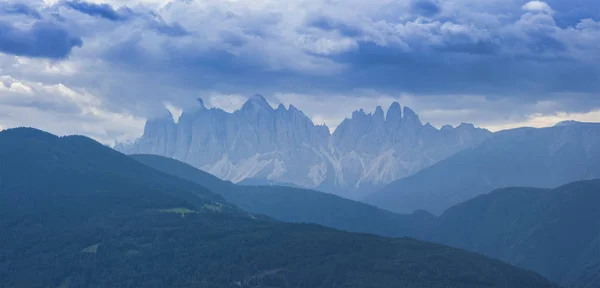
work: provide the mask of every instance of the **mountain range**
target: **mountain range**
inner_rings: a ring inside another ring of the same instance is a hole
[[[438,215],[450,207],[496,189],[507,187],[524,187],[553,188],[575,181],[600,178],[600,124],[568,121],[546,128],[520,128],[498,132],[478,146],[464,150],[411,176],[395,181],[364,199],[365,202],[394,212],[407,213],[422,209]]]
[[[19,128],[0,132],[0,248],[0,287],[7,287],[312,287],[541,287],[559,287],[537,274],[471,252],[407,238],[394,239],[371,235],[350,233],[311,224],[288,224],[244,211],[226,201],[223,197],[198,184],[154,169],[85,137],[78,136],[58,137],[35,129]]]
[[[457,127],[447,125],[439,129],[421,122],[417,114],[409,108],[393,103],[385,113],[381,106],[373,113],[366,113],[362,110],[353,112],[351,117],[346,119],[331,134],[327,126],[314,124],[304,113],[292,105],[287,108],[281,104],[274,110],[262,95],[254,95],[237,111],[230,113],[214,108],[208,109],[200,98],[196,107],[186,107],[177,122],[170,113],[146,122],[143,136],[133,143],[116,145],[116,149],[127,154],[155,154],[180,160],[221,178],[236,183],[250,179],[258,183],[283,183],[332,193],[351,199],[362,199],[371,192],[395,180],[411,175],[463,150],[477,145],[493,135],[488,130],[476,128],[470,124],[463,124]]]

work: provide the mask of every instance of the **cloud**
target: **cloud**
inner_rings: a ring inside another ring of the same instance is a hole
[[[491,125],[487,127],[492,131],[498,131],[515,128],[516,127],[530,127],[541,128],[555,125],[560,122],[567,121],[592,122],[599,123],[600,121],[600,110],[594,110],[589,112],[581,113],[558,112],[547,114],[536,113],[529,115],[527,115],[525,120],[508,124],[504,123],[497,125]]]
[[[53,84],[36,83],[24,81],[7,76],[0,76],[0,120],[0,126],[5,128],[20,126],[33,126],[59,135],[76,134],[88,135],[106,144],[113,145],[115,140],[124,141],[135,139],[140,136],[144,121],[125,112],[107,110],[104,106],[101,99],[84,91],[78,91],[61,83]]]
[[[0,27],[0,71],[24,83],[62,84],[76,91],[85,91],[101,100],[106,111],[124,111],[139,118],[151,117],[164,109],[164,102],[183,108],[193,105],[197,96],[218,95],[209,102],[226,107],[234,106],[248,95],[260,93],[276,100],[279,95],[298,95],[292,103],[288,97],[285,104],[294,104],[315,119],[333,126],[358,105],[367,106],[374,102],[386,104],[393,99],[401,99],[421,113],[423,118],[436,124],[468,122],[495,127],[526,121],[528,115],[562,113],[587,113],[599,107],[600,79],[600,1],[590,0],[561,1],[471,0],[444,1],[430,0],[392,1],[385,0],[361,1],[294,0],[290,1],[243,0],[229,1],[97,0],[82,2],[25,0],[24,4],[38,15],[24,8],[0,9],[3,19]],[[77,113],[67,105],[57,107],[37,101],[37,112],[65,109],[64,113]],[[315,103],[328,103],[335,106],[336,113],[318,110]],[[43,27],[62,37],[45,38],[37,32]],[[538,103],[560,103],[549,108]]]
[[[134,26],[141,22],[146,28],[155,32],[166,36],[175,37],[187,36],[191,34],[178,22],[167,23],[159,14],[154,11],[143,8],[139,8],[136,12],[127,6],[122,6],[116,10],[113,5],[105,3],[98,4],[79,0],[71,1],[62,2],[62,5],[66,7],[90,16],[96,17],[100,19],[105,19],[114,22],[132,22]]]
[[[118,11],[114,10],[112,6],[106,3],[100,4],[91,3],[83,1],[76,0],[74,1],[68,1],[64,2],[65,6],[80,12],[88,15],[102,18],[113,21],[124,21],[129,19],[131,15],[131,10],[125,7]]]
[[[310,17],[307,22],[307,26],[311,27],[315,27],[327,31],[336,31],[344,36],[351,37],[355,37],[363,35],[360,27],[353,27],[340,21],[323,16]]]
[[[545,2],[556,12],[553,15],[559,27],[565,28],[576,25],[583,19],[595,19],[596,21],[600,20],[600,1],[586,0],[572,0],[568,1],[558,0],[546,0]]]
[[[74,47],[81,47],[83,43],[82,39],[73,35],[64,27],[55,23],[47,21],[37,21],[30,27],[19,27],[11,23],[0,21],[0,52],[22,56],[58,59],[66,58]]]
[[[413,11],[419,15],[425,16],[428,17],[433,16],[437,14],[441,11],[440,7],[434,2],[429,0],[417,0],[412,3],[412,7]]]
[[[178,23],[169,24],[162,22],[154,21],[149,24],[150,28],[154,30],[159,33],[173,37],[178,37],[191,35],[189,34],[191,33],[184,28]]]
[[[550,14],[554,12],[553,11],[551,7],[545,2],[534,0],[536,1],[531,1],[523,5],[522,9],[531,12],[542,12]]]
[[[35,9],[25,4],[21,3],[0,3],[0,13],[11,14],[19,14],[28,16],[37,19],[41,19],[41,14]]]

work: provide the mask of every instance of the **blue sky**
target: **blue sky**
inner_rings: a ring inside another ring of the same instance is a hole
[[[187,109],[201,96],[207,104],[229,110],[239,107],[247,96],[257,93],[264,94],[272,104],[294,104],[316,122],[334,127],[357,108],[373,111],[377,105],[387,106],[394,100],[411,107],[435,126],[468,122],[495,130],[526,125],[543,127],[568,118],[600,122],[600,0],[551,0],[545,1],[497,0],[375,0],[371,1],[305,0],[274,1],[264,0],[180,0],[176,1],[148,0],[59,1],[53,0],[9,1],[0,3],[0,127],[34,126],[59,134],[82,133],[107,143],[133,139],[141,134],[144,120],[161,112],[165,105]]]

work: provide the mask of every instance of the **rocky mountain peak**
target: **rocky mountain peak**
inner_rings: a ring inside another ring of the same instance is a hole
[[[384,112],[381,106],[377,106],[374,114],[373,115],[373,120],[378,123],[381,122],[381,123],[385,122],[384,116]]]
[[[273,109],[266,99],[261,95],[260,94],[256,94],[249,97],[240,110],[241,111],[269,112],[274,110]]]
[[[353,112],[351,117],[345,119],[332,134],[326,125],[316,125],[301,110],[290,104],[288,110],[282,103],[274,110],[263,96],[257,94],[250,97],[239,110],[231,113],[215,108],[207,110],[202,99],[197,99],[202,113],[184,113],[178,123],[174,123],[169,112],[168,117],[148,121],[143,137],[127,148],[120,147],[121,151],[128,153],[156,154],[181,160],[223,179],[237,183],[250,178],[289,183],[299,186],[316,189],[354,199],[363,198],[365,192],[400,178],[408,176],[453,154],[487,139],[490,132],[466,129],[457,131],[454,127],[443,133],[431,126],[423,126],[418,116],[414,111],[395,102],[389,108],[384,118],[384,109],[378,105],[373,113],[368,114],[362,109]]]
[[[458,129],[476,129],[474,125],[470,123],[464,123],[464,122],[460,124],[457,128]]]
[[[403,110],[403,115],[402,122],[406,124],[415,125],[419,124],[417,125],[421,126],[422,124],[419,117],[416,113],[415,111],[414,111],[410,108],[406,106],[405,106]]]
[[[440,130],[443,131],[449,132],[454,130],[454,127],[451,125],[443,125]]]
[[[398,123],[401,121],[402,117],[402,109],[399,103],[394,101],[388,109],[386,116],[386,122],[391,123]]]
[[[365,119],[367,115],[364,111],[364,109],[358,109],[360,110],[355,110],[352,114],[351,118],[349,118],[353,120],[356,119]]]
[[[291,114],[300,115],[301,117],[305,117],[305,118],[309,119],[304,113],[293,105],[290,104],[289,107],[289,111]]]

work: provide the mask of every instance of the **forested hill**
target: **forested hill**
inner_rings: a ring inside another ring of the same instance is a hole
[[[244,186],[225,181],[180,161],[162,156],[138,154],[129,156],[134,159],[153,168],[194,182],[204,186],[212,191],[221,195],[229,202],[251,213],[263,214],[282,221],[301,223],[313,223],[353,232],[369,233],[391,237],[400,237],[404,236],[417,237],[423,237],[435,225],[437,220],[435,216],[424,211],[406,215],[397,214],[359,202],[347,199],[331,194],[305,189],[282,186]]]
[[[451,208],[441,216],[439,226],[429,235],[429,239],[450,245],[467,249],[490,256],[527,269],[532,269],[553,280],[568,287],[600,287],[600,210],[597,205],[600,201],[600,180],[591,180],[572,183],[554,189],[524,188],[519,187],[500,189]]]
[[[212,191],[219,193],[230,202],[252,213],[264,214],[283,221],[315,223],[348,231],[372,233],[387,236],[409,236],[465,249],[486,255],[526,269],[531,269],[552,280],[569,287],[599,287],[600,281],[597,276],[600,270],[600,212],[596,207],[600,200],[600,180],[576,182],[555,189],[523,188],[516,187],[500,189],[455,206],[449,209],[439,218],[425,212],[408,215],[396,214],[367,205],[320,192],[283,187],[244,187],[222,180],[179,161],[155,155],[131,155],[134,159],[155,168],[204,185]]]
[[[394,239],[343,232],[313,225],[287,224],[257,218],[230,205],[219,196],[196,184],[161,173],[84,137],[59,137],[33,129],[20,128],[0,132],[0,253],[0,286],[5,287],[349,287],[558,287],[536,274],[466,251],[409,239]]]

